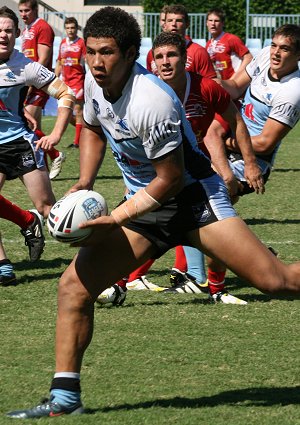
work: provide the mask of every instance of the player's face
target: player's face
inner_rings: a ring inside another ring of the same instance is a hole
[[[213,37],[216,37],[222,33],[223,29],[223,23],[220,18],[217,15],[213,14],[209,14],[207,20],[207,26],[208,30]]]
[[[77,31],[78,31],[76,26],[75,23],[70,23],[65,25],[65,31],[67,36],[70,40],[74,40],[77,36]]]
[[[164,81],[168,83],[181,79],[185,72],[185,58],[182,57],[179,50],[176,46],[170,45],[166,45],[158,47],[154,50],[154,58],[160,78]]]
[[[87,52],[86,57],[87,63],[92,74],[97,84],[102,87],[105,95],[113,98],[121,96],[122,90],[130,75],[136,52],[134,46],[130,47],[124,55],[122,54],[114,38],[101,38],[87,37],[86,48]]]
[[[159,22],[160,26],[162,30],[165,30],[165,26],[166,14],[163,12],[160,13]]]
[[[16,30],[14,23],[10,18],[4,17],[0,17],[0,60],[4,61],[7,60],[10,56],[13,50],[15,44],[15,40],[18,35],[18,30]]]
[[[271,75],[275,78],[279,79],[297,69],[298,69],[298,61],[300,60],[300,56],[299,52],[296,52],[294,47],[289,37],[285,37],[281,35],[279,35],[273,38],[270,49],[270,69]]]
[[[19,10],[20,16],[23,21],[26,25],[29,25],[36,20],[37,16],[37,9],[32,9],[30,5],[30,3],[19,4]]]
[[[183,15],[179,14],[167,13],[165,19],[165,23],[164,28],[163,28],[165,32],[172,32],[177,33],[183,36],[184,36],[186,32],[187,24]]]

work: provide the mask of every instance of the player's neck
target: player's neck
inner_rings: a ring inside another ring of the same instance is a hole
[[[179,73],[181,74],[175,77],[173,81],[170,81],[169,84],[173,89],[174,90],[181,101],[183,104],[185,97],[187,82],[186,74],[184,71],[183,73]]]
[[[118,101],[118,100],[122,95],[124,89],[127,83],[130,78],[132,71],[132,69],[129,69],[127,73],[118,81],[116,81],[109,87],[105,87],[103,88],[103,92],[105,99],[111,103],[114,103]]]

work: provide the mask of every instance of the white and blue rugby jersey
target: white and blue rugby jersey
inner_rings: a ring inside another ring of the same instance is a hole
[[[247,66],[246,70],[252,81],[246,92],[243,103],[242,111],[242,115],[251,136],[257,135],[261,133],[267,119],[271,118],[292,128],[296,125],[300,117],[300,71],[298,70],[284,77],[280,80],[271,79],[269,74],[270,64],[270,45],[261,51]],[[276,147],[279,147],[280,141]]]
[[[37,62],[33,62],[17,50],[15,48],[8,61],[0,65],[0,143],[3,144],[17,139],[28,133],[27,123],[23,115],[23,105],[27,90],[27,86],[34,86],[37,88],[41,88],[50,83],[55,78],[55,74]]]
[[[186,167],[186,185],[212,174],[210,163],[209,159],[198,149],[196,140],[191,127],[185,116],[181,103],[171,88],[138,64],[134,65],[133,71],[123,90],[122,95],[116,102],[111,103],[105,99],[102,88],[97,85],[90,71],[86,74],[85,83],[85,90],[84,119],[89,125],[102,127],[112,150],[115,159],[122,172],[125,184],[129,192],[129,196],[148,184],[155,176],[155,171],[151,163],[152,159],[158,158],[177,148],[183,141]]]

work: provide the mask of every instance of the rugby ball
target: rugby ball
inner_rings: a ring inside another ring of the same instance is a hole
[[[51,209],[47,221],[47,227],[50,235],[55,239],[61,242],[70,243],[78,242],[83,240],[91,234],[92,230],[91,228],[86,228],[82,229],[78,227],[79,224],[86,221],[95,219],[100,216],[104,216],[108,214],[108,209],[106,201],[102,195],[92,190],[79,190],[65,196],[56,202]]]

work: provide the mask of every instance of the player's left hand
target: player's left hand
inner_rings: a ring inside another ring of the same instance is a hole
[[[252,187],[257,194],[261,193],[262,195],[265,191],[265,189],[264,180],[261,171],[259,167],[256,163],[246,164],[245,162],[244,175],[244,176],[249,186]]]
[[[84,222],[79,225],[79,228],[88,228],[88,227],[92,228],[92,232],[90,236],[83,240],[77,243],[72,244],[70,245],[74,247],[83,246],[88,246],[97,244],[103,240],[110,232],[120,227],[116,222],[114,218],[110,215],[108,216],[102,216],[95,219]]]
[[[46,135],[42,137],[37,141],[36,140],[36,145],[35,149],[36,151],[40,148],[44,149],[45,150],[50,150],[52,149],[59,143],[60,139],[56,136],[51,133],[50,135]]]

